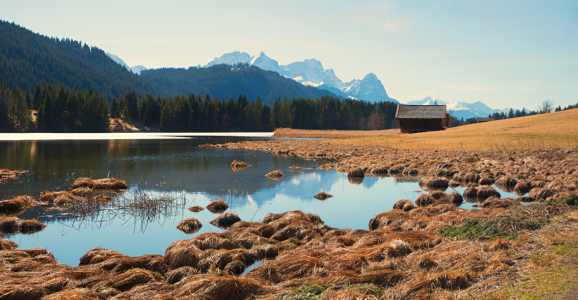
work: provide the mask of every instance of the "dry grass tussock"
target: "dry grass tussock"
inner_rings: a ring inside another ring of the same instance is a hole
[[[320,192],[314,196],[313,197],[319,200],[325,200],[329,198],[333,197],[333,196],[325,192]]]
[[[228,204],[225,203],[224,200],[220,199],[219,200],[213,201],[206,207],[210,212],[215,213],[222,213],[229,208]]]
[[[21,174],[26,172],[24,171],[18,171],[14,170],[14,171],[6,169],[0,169],[0,179],[18,179],[21,175]]]
[[[427,299],[447,296],[464,297],[469,294],[478,295],[490,286],[495,286],[518,272],[522,263],[514,262],[513,257],[516,253],[516,242],[505,239],[472,241],[446,238],[440,235],[440,229],[449,226],[461,226],[465,219],[485,219],[499,217],[505,210],[501,208],[474,210],[465,210],[443,202],[445,193],[439,192],[434,203],[404,211],[411,202],[407,200],[398,201],[392,211],[377,215],[370,220],[369,231],[329,228],[317,215],[294,211],[267,215],[261,223],[236,221],[226,231],[201,233],[189,239],[175,242],[168,247],[164,256],[152,255],[129,257],[114,251],[101,248],[92,249],[81,258],[78,268],[61,265],[44,249],[12,250],[16,245],[10,244],[0,252],[0,297],[23,295],[34,298],[96,298],[231,299],[250,299],[268,297],[292,299],[322,298],[349,299],[366,295],[365,299]],[[236,277],[257,261],[266,261],[240,277]],[[532,210],[532,217],[539,217],[541,209]],[[560,215],[572,210],[563,209],[551,214]]]
[[[78,178],[73,183],[70,188],[73,190],[79,188],[103,189],[107,190],[128,189],[128,186],[125,181],[122,181],[115,178],[107,178],[94,180],[90,178]]]
[[[7,215],[19,214],[29,207],[35,205],[35,202],[33,198],[29,196],[21,195],[23,196],[18,196],[14,198],[0,201],[0,213]]]
[[[231,163],[230,167],[235,171],[238,171],[243,170],[249,167],[251,167],[252,166],[244,162],[235,160]]]
[[[16,217],[0,217],[0,235],[4,235],[2,236],[17,234],[17,233],[30,234],[35,233],[40,231],[47,226],[39,221],[34,219],[28,220],[23,220]]]
[[[199,206],[192,206],[194,207],[190,207],[188,210],[192,212],[199,212],[203,210],[204,210],[204,208]]]
[[[267,174],[265,176],[271,179],[276,180],[280,180],[285,175],[279,170],[275,170],[271,172],[270,172]]]
[[[175,227],[185,233],[190,234],[197,232],[202,226],[201,222],[194,218],[188,218],[183,220]]]

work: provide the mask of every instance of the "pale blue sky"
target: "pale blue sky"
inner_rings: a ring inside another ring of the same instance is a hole
[[[463,101],[470,102],[481,101],[493,108],[522,107],[534,109],[546,98],[561,106],[578,103],[578,1],[259,1],[64,1],[58,0],[14,1],[0,0],[0,18],[18,24],[43,35],[73,38],[117,55],[130,65],[143,65],[149,68],[170,67],[186,67],[204,64],[225,53],[238,50],[252,54],[262,51],[282,64],[313,58],[320,60],[325,68],[332,68],[343,81],[364,77],[369,72],[376,73],[390,96],[403,102],[421,99],[428,95],[447,102]]]

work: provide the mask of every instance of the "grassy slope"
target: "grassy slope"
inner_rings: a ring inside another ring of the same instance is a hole
[[[335,143],[354,144],[381,144],[401,148],[418,148],[458,150],[482,150],[563,148],[578,146],[578,108],[560,112],[496,121],[485,123],[467,125],[448,129],[444,131],[430,132],[411,134],[399,134],[368,138],[352,139],[334,141]]]

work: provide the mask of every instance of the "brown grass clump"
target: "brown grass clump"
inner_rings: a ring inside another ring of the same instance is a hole
[[[349,177],[354,177],[352,178],[359,177],[365,177],[364,172],[361,168],[355,167],[354,168],[350,168],[347,173],[348,178]]]
[[[29,219],[31,220],[21,220],[19,224],[20,232],[24,234],[29,234],[37,232],[43,230],[46,226],[46,225],[37,220],[33,219]]]
[[[192,212],[199,212],[203,210],[204,210],[204,208],[199,206],[192,206],[194,207],[190,207],[188,210]]]
[[[491,185],[495,182],[493,180],[487,177],[482,177],[478,182],[479,185]]]
[[[417,207],[409,200],[405,199],[397,201],[394,205],[393,208],[394,209],[399,209],[405,211],[409,211]]]
[[[125,291],[129,290],[138,285],[156,281],[160,280],[161,278],[157,273],[150,271],[138,268],[134,268],[129,270],[110,279],[108,282],[104,282],[106,286],[112,287],[121,291]]]
[[[280,180],[285,175],[279,170],[275,170],[265,175],[267,177],[274,180]]]
[[[74,289],[61,291],[44,297],[41,299],[48,300],[90,300],[97,299],[98,295],[89,289],[85,288],[76,288]]]
[[[93,193],[93,192],[92,188],[86,187],[79,187],[81,188],[77,188],[70,191],[74,196],[81,197],[88,197],[92,195]]]
[[[178,268],[188,266],[196,268],[199,261],[199,256],[195,253],[198,251],[193,247],[189,246],[180,247],[173,244],[167,248],[166,252],[164,256],[164,263],[174,268]]]
[[[282,280],[279,274],[279,268],[271,261],[267,261],[262,264],[254,268],[247,272],[245,276],[251,278],[255,278],[259,280],[265,280],[270,282],[274,284],[281,282]]]
[[[12,179],[16,179],[20,177],[21,176],[21,172],[17,171],[13,171],[6,169],[0,169],[0,178],[3,179],[8,179],[8,178]]]
[[[33,202],[33,198],[28,196],[22,195],[24,196],[19,196],[8,200],[4,200],[0,201],[0,212],[5,213],[9,213],[19,212],[24,210]]]
[[[128,189],[128,186],[125,181],[122,181],[115,178],[109,178],[94,180],[90,178],[78,178],[73,183],[70,188],[73,190],[79,188],[103,189],[109,190],[124,189]]]
[[[458,191],[454,191],[449,194],[448,195],[448,201],[455,205],[460,205],[463,203],[463,199],[462,195],[457,192]]]
[[[235,171],[238,171],[246,169],[247,167],[251,167],[252,166],[244,162],[235,160],[231,163],[230,167]]]
[[[197,232],[202,226],[201,222],[194,218],[188,218],[183,220],[175,227],[185,233],[190,234]]]
[[[424,177],[419,181],[419,185],[422,187],[431,188],[447,188],[449,185],[449,180],[446,179],[441,177]]]
[[[66,191],[55,192],[45,191],[41,193],[41,197],[38,200],[38,202],[45,204],[55,205],[58,202],[62,204],[67,203],[73,203],[77,201],[76,196],[70,192]]]
[[[439,191],[435,191],[428,194],[420,194],[417,198],[415,202],[418,207],[425,207],[441,201],[443,202],[447,199],[447,195],[443,192]]]
[[[320,192],[314,196],[313,197],[319,200],[325,200],[329,198],[333,197],[333,196],[325,192]]]
[[[215,213],[222,213],[230,207],[221,199],[218,200],[214,201],[213,201],[206,207],[210,212]]]
[[[498,186],[507,187],[514,187],[517,185],[518,181],[514,178],[503,176],[504,177],[501,177],[494,183]]]
[[[416,205],[419,207],[425,207],[430,205],[434,203],[434,200],[426,194],[420,194],[415,201]]]
[[[487,208],[506,208],[511,206],[521,204],[519,203],[521,202],[516,199],[510,198],[506,198],[502,199],[492,196],[485,200],[481,205],[482,207]]]
[[[458,173],[453,176],[453,180],[464,184],[471,183],[477,183],[479,182],[481,178],[479,174],[475,173],[470,173],[464,174]]]
[[[530,184],[526,182],[519,182],[515,185],[514,190],[517,194],[522,195],[528,193],[531,188]]]
[[[554,196],[556,193],[555,191],[545,188],[534,188],[529,192],[528,197],[532,198],[539,202],[545,200],[550,197]]]
[[[1,236],[0,239],[0,250],[12,250],[18,247],[19,247],[19,245],[9,240],[3,239]]]
[[[47,226],[35,219],[29,220],[22,220],[16,217],[0,217],[0,235],[9,235],[18,233],[29,234],[34,233],[40,231]]]
[[[463,196],[469,198],[487,198],[493,196],[498,198],[502,197],[500,193],[490,186],[481,186],[479,187],[470,187],[465,190]]]
[[[223,213],[213,220],[210,223],[220,228],[228,228],[237,222],[241,221],[240,217],[237,214],[233,213]]]
[[[178,298],[186,297],[193,294],[211,297],[215,299],[231,300],[238,299],[244,299],[250,295],[254,295],[262,293],[266,289],[256,281],[246,278],[236,278],[232,276],[199,275],[179,286],[176,290],[174,296]]]
[[[293,210],[288,212],[276,214],[270,213],[266,215],[262,222],[264,224],[269,224],[277,220],[283,220],[287,221],[300,220],[306,221],[314,224],[323,223],[319,216],[314,214],[306,214],[301,211],[297,210]]]
[[[189,266],[184,266],[168,272],[164,275],[166,275],[166,279],[169,284],[174,284],[190,276],[192,276],[198,274],[197,270],[196,269]]]

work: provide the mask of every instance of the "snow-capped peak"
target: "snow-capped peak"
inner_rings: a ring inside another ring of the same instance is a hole
[[[361,80],[356,79],[346,83],[344,83],[337,77],[332,69],[324,69],[322,63],[318,60],[313,58],[280,66],[277,61],[266,56],[264,52],[260,52],[252,57],[247,53],[237,51],[225,54],[220,57],[215,59],[204,66],[207,67],[218,64],[227,64],[231,65],[239,63],[246,63],[258,67],[262,69],[276,72],[285,77],[290,78],[303,84],[329,90],[341,97],[349,97],[373,102],[382,101],[397,101],[388,97],[384,87],[375,74],[369,73]]]
[[[111,53],[106,52],[107,57],[108,56],[114,61],[124,67],[128,70],[135,74],[140,75],[141,71],[146,70],[147,70],[147,68],[141,65],[130,67],[120,58],[117,56]]]
[[[472,103],[464,102],[459,102],[447,103],[438,99],[433,100],[429,95],[422,100],[411,101],[406,104],[411,105],[444,105],[445,103],[448,113],[459,119],[462,118],[467,119],[477,117],[488,117],[488,115],[498,112],[499,114],[504,110],[496,109],[492,109],[480,101]],[[510,109],[507,109],[509,113]]]

